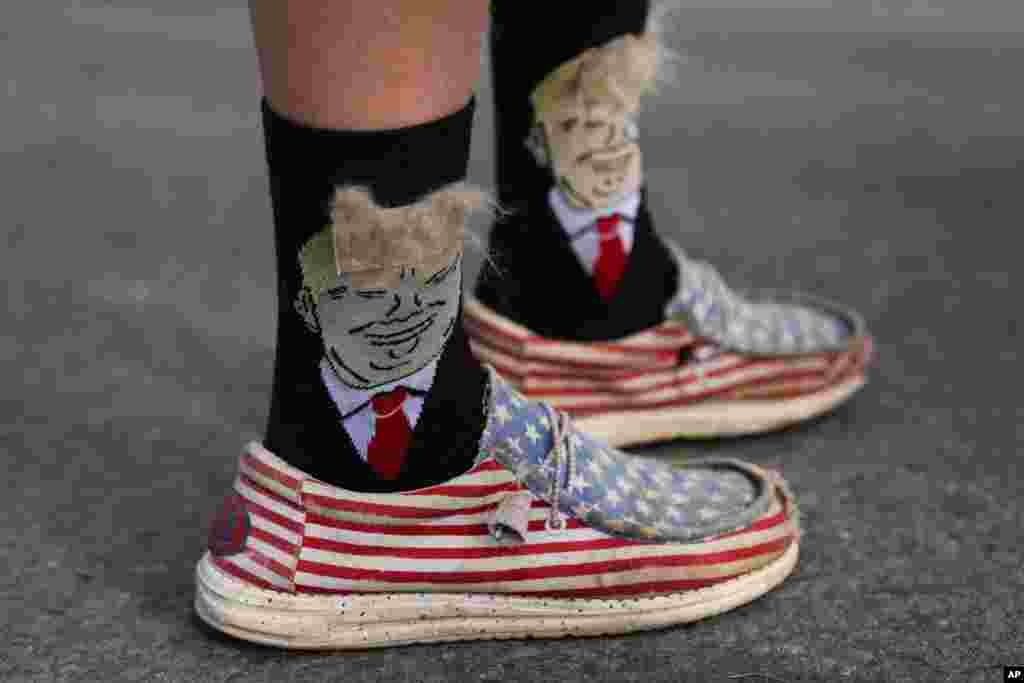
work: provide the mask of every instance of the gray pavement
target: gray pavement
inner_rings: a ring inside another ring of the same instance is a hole
[[[191,613],[193,566],[204,546],[207,522],[230,480],[238,448],[263,429],[272,364],[274,283],[269,205],[257,111],[257,85],[246,9],[238,0],[214,11],[193,0],[144,7],[119,0],[0,5],[0,159],[7,309],[0,313],[0,441],[7,472],[0,489],[0,679],[7,681],[744,681],[998,681],[1004,664],[1024,662],[1024,468],[1022,464],[1020,239],[1024,177],[1023,15],[1019,0],[709,0],[684,2],[674,40],[688,58],[679,66],[679,85],[650,106],[643,125],[652,204],[659,227],[741,284],[812,289],[863,310],[878,338],[880,358],[868,389],[827,419],[768,437],[666,446],[644,452],[656,458],[719,452],[782,468],[800,496],[807,531],[799,569],[779,590],[746,607],[695,625],[629,637],[567,641],[458,644],[336,655],[286,653],[228,640],[201,626]],[[471,175],[489,185],[492,119],[484,81]]]

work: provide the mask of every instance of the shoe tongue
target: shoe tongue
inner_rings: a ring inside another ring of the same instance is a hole
[[[509,470],[535,496],[550,503],[552,486],[557,480],[560,513],[580,519],[587,525],[615,535],[648,540],[693,542],[742,528],[767,512],[774,498],[774,487],[765,473],[755,467],[726,458],[691,460],[680,466],[629,455],[593,439],[570,424],[566,430],[566,448],[572,450],[573,472],[568,472],[567,452],[559,459],[553,453],[554,427],[543,405],[522,397],[491,369],[491,404],[480,449]]]
[[[550,418],[540,403],[526,399],[491,369],[491,398],[487,424],[483,434],[481,450],[488,452],[499,452],[503,454],[503,464],[514,470],[532,466],[539,466],[542,460],[553,448],[554,442]]]
[[[695,334],[712,340],[724,349],[737,352],[771,355],[789,355],[846,350],[858,327],[857,318],[833,304],[796,293],[774,292],[756,296],[747,296],[731,289],[715,268],[709,263],[689,259],[680,247],[670,240],[665,241],[676,263],[679,277],[678,291],[665,307],[665,318],[682,320]]]

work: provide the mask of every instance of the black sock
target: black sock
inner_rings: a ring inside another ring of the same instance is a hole
[[[433,122],[396,130],[348,131],[315,128],[283,117],[263,102],[263,120],[273,208],[278,286],[278,321],[272,394],[265,446],[277,456],[314,477],[348,489],[366,491],[400,491],[445,481],[470,468],[483,427],[482,399],[486,377],[479,365],[472,359],[459,323],[441,356],[434,385],[416,427],[407,457],[406,471],[395,481],[380,480],[354,449],[320,375],[321,338],[307,328],[293,306],[302,281],[297,255],[303,244],[329,224],[329,202],[337,185],[367,186],[379,206],[401,207],[466,176],[474,105],[472,101],[460,111]]]
[[[530,94],[549,74],[587,50],[605,45],[621,35],[645,33],[651,3],[646,0],[630,2],[600,0],[579,5],[577,22],[538,21],[536,6],[506,2],[494,3],[491,36],[491,58],[496,110],[497,197],[508,214],[496,220],[489,237],[490,256],[498,268],[483,267],[474,291],[477,298],[492,309],[543,336],[574,341],[594,341],[621,338],[651,327],[663,321],[665,304],[674,292],[676,280],[675,263],[655,232],[644,192],[636,223],[637,237],[631,257],[631,264],[614,300],[604,302],[580,267],[547,202],[553,180],[548,170],[539,166],[524,143],[534,120]],[[548,274],[538,279],[536,273]]]

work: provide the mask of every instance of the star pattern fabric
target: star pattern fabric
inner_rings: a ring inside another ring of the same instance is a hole
[[[611,534],[660,542],[691,542],[745,527],[768,509],[771,488],[763,475],[749,465],[730,459],[701,459],[679,466],[633,456],[603,444],[570,426],[563,437],[573,456],[555,456],[555,429],[549,414],[542,405],[524,398],[491,369],[490,417],[481,442],[481,457],[492,456],[513,472],[533,495],[549,502],[553,482],[558,485],[558,511]]]
[[[771,355],[787,355],[848,350],[851,341],[863,333],[864,324],[858,315],[829,302],[815,299],[807,295],[767,292],[756,301],[731,290],[711,264],[690,260],[680,246],[669,240],[664,240],[678,265],[679,285],[675,295],[666,306],[666,319],[682,319],[693,333],[712,340],[725,349],[738,352]]]

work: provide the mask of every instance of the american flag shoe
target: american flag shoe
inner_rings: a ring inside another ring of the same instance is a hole
[[[196,611],[207,623],[242,639],[289,648],[346,649],[456,640],[615,634],[693,621],[743,605],[779,585],[797,564],[799,530],[794,501],[778,474],[730,459],[704,459],[676,466],[624,454],[575,429],[565,414],[525,398],[491,370],[487,424],[474,467],[448,482],[408,492],[381,494],[348,491],[311,478],[253,442],[241,454],[237,477],[211,529],[209,547],[197,567]]]
[[[678,245],[665,240],[680,272],[678,291],[668,304],[664,323],[634,335],[609,342],[576,342],[547,338],[499,314],[471,296],[465,297],[464,320],[473,353],[483,362],[492,365],[529,398],[545,401],[575,417],[579,429],[619,447],[683,437],[696,438],[758,433],[777,429],[824,414],[849,398],[865,384],[865,370],[873,354],[873,342],[860,315],[841,306],[806,295],[766,292],[742,296],[729,289],[711,265],[689,259]]]

